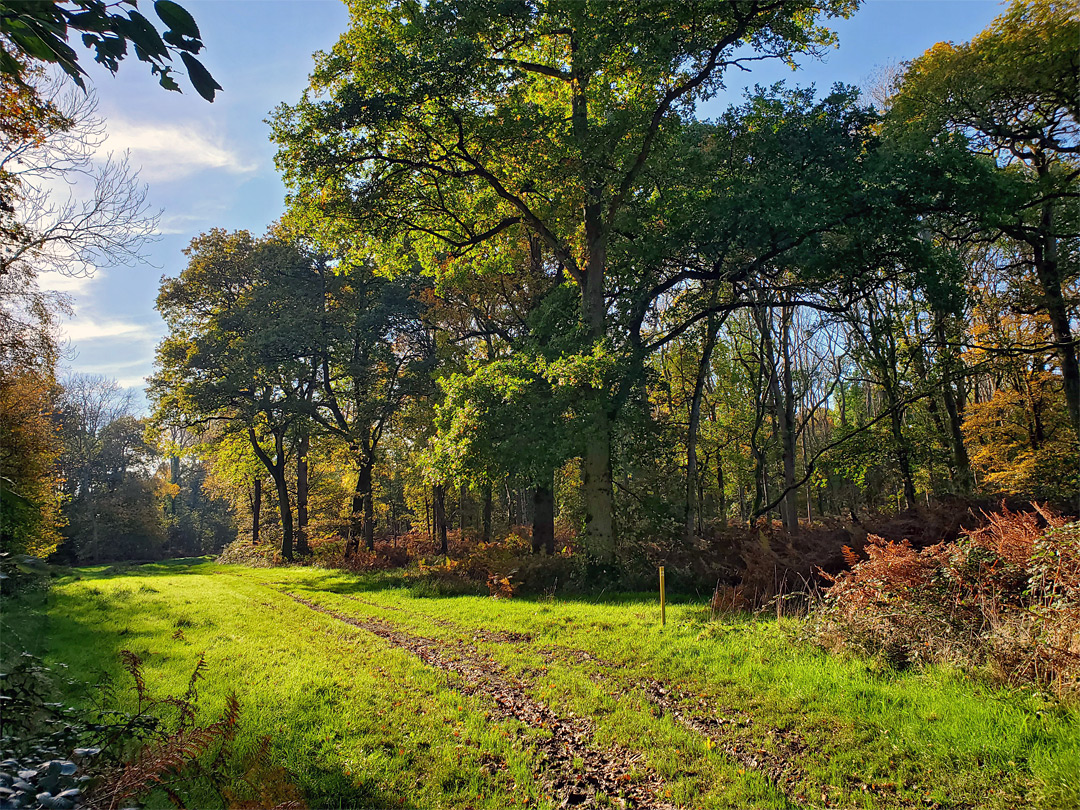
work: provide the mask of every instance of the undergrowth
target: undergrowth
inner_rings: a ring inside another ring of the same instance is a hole
[[[864,547],[865,559],[846,548],[851,569],[835,576],[825,575],[832,583],[817,614],[819,637],[825,644],[852,645],[902,668],[916,662],[947,662],[984,670],[1005,683],[1040,685],[1074,700],[1080,690],[1080,523],[1068,524],[1058,512],[1036,503],[1031,511],[1010,511],[1003,503],[1000,512],[985,515],[986,523],[955,540],[915,550],[908,541],[888,541],[872,536]]]

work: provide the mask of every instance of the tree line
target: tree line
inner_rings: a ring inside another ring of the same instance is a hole
[[[942,497],[1008,493],[1074,503],[1080,491],[1080,375],[1076,355],[1078,96],[1077,18],[1066,3],[1017,0],[971,43],[938,45],[867,89],[759,87],[713,121],[695,114],[734,72],[762,59],[793,60],[832,44],[826,18],[855,12],[850,2],[540,3],[415,3],[384,1],[353,4],[351,27],[317,63],[306,95],[272,115],[277,162],[289,188],[287,212],[264,236],[213,230],[192,241],[182,272],[162,283],[157,305],[168,327],[149,388],[157,432],[173,436],[165,452],[200,459],[227,487],[245,538],[264,542],[264,497],[275,504],[274,542],[288,560],[333,537],[351,554],[385,536],[418,530],[445,553],[453,524],[484,543],[531,521],[534,550],[555,551],[557,536],[574,537],[596,573],[613,570],[664,545],[697,543],[733,524],[778,519],[792,536],[814,521],[917,507]]]

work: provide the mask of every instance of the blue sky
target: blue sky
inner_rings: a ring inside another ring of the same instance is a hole
[[[197,20],[207,46],[203,60],[225,90],[209,105],[191,91],[182,95],[161,90],[140,63],[125,61],[116,77],[89,65],[109,133],[105,149],[131,151],[132,162],[141,168],[151,206],[162,211],[160,234],[145,250],[146,262],[134,267],[100,268],[91,279],[65,280],[59,285],[73,296],[74,316],[64,325],[71,342],[67,366],[77,372],[107,374],[141,393],[143,378],[151,372],[155,347],[165,329],[153,306],[161,275],[176,275],[184,265],[183,248],[198,234],[213,227],[261,232],[283,212],[284,188],[273,166],[273,150],[264,121],[276,104],[296,102],[306,85],[314,51],[331,47],[348,23],[345,7],[335,0],[187,0],[184,4]],[[997,0],[870,0],[849,20],[833,21],[840,45],[821,61],[807,61],[796,73],[780,64],[758,63],[752,72],[730,75],[728,91],[702,108],[703,117],[712,117],[740,98],[744,87],[781,80],[825,89],[837,82],[865,85],[877,68],[917,56],[940,40],[966,41],[985,27],[1003,8]]]

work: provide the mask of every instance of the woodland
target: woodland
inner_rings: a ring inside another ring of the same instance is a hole
[[[288,189],[284,213],[261,234],[213,228],[195,238],[162,278],[155,306],[168,329],[158,345],[144,413],[114,379],[65,371],[61,321],[71,301],[38,285],[39,276],[135,261],[157,222],[127,161],[93,162],[106,130],[72,43],[113,71],[140,60],[168,91],[179,89],[173,62],[208,102],[221,87],[196,57],[203,48],[197,22],[175,2],[155,2],[156,23],[132,8],[90,0],[34,4],[0,1],[0,561],[13,643],[4,644],[5,685],[69,660],[79,681],[102,669],[136,684],[115,710],[51,709],[30,686],[5,687],[23,725],[2,735],[16,765],[46,714],[70,731],[48,751],[96,780],[90,793],[63,795],[57,774],[40,807],[123,806],[133,800],[203,806],[432,806],[671,806],[1080,807],[1077,690],[1080,680],[1080,297],[1080,17],[1068,1],[1014,0],[968,43],[941,42],[911,61],[881,68],[867,87],[758,86],[713,119],[699,108],[755,62],[815,57],[836,42],[828,21],[858,13],[858,0],[731,0],[664,2],[350,0],[350,28],[315,60],[307,92],[269,113],[277,167]],[[324,682],[376,707],[333,717],[333,700],[293,706],[289,674],[259,693],[217,648],[227,615],[267,625],[233,653],[275,662],[276,623],[300,629],[304,691]],[[394,654],[339,682],[343,626],[369,658],[388,644]],[[409,714],[380,679],[391,673],[445,700]],[[667,632],[640,605],[662,569],[675,605]],[[457,707],[470,776],[458,778],[439,714]],[[63,746],[120,727],[142,729],[130,745],[115,734],[80,760]],[[64,204],[51,182],[78,174],[94,185],[89,202]],[[494,715],[495,729],[555,730],[521,749],[476,720]],[[224,680],[206,688],[220,719],[207,721],[195,688],[209,666]],[[0,806],[24,790],[0,772]],[[642,638],[639,650],[604,632],[617,626]],[[1000,696],[1001,714],[984,716],[983,690]],[[212,651],[161,658],[162,644]],[[153,677],[175,696],[151,698]],[[438,755],[420,765],[418,739]],[[45,762],[28,782],[54,779]],[[814,737],[808,717],[834,735]],[[638,697],[607,705],[619,689]]]
[[[76,170],[103,129],[91,105],[26,60],[29,79],[7,78],[5,192],[21,205],[5,216],[5,477],[7,490],[35,504],[8,534],[14,549],[46,556],[58,546],[69,561],[219,551],[228,535],[273,548],[286,562],[336,543],[343,559],[386,539],[422,535],[446,554],[449,534],[488,545],[524,525],[538,552],[574,551],[592,571],[613,577],[720,538],[729,527],[775,526],[793,539],[814,526],[858,525],[875,516],[1008,498],[1047,501],[1074,513],[1080,493],[1080,381],[1074,332],[1077,265],[1077,28],[1066,3],[1016,2],[971,43],[941,43],[910,63],[881,70],[873,88],[760,87],[714,121],[695,118],[695,107],[749,62],[818,53],[833,41],[826,20],[856,7],[840,3],[642,6],[629,16],[615,6],[422,8],[358,4],[351,29],[317,63],[305,98],[272,113],[278,165],[290,189],[286,214],[261,236],[212,230],[193,240],[178,271],[163,278],[157,306],[168,327],[148,389],[153,412],[140,418],[108,379],[57,381],[56,295],[37,291],[34,277],[49,266],[128,258],[152,224],[124,166],[110,166],[99,182],[100,205],[77,225],[50,228],[41,178]],[[86,517],[101,498],[115,503],[112,516]]]

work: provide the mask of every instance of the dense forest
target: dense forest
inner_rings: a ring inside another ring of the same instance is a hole
[[[635,570],[718,543],[740,527],[769,526],[795,548],[812,527],[858,524],[894,513],[1012,497],[1048,501],[1074,513],[1080,492],[1080,370],[1076,355],[1080,148],[1076,11],[1056,0],[1017,0],[970,43],[941,43],[911,62],[880,71],[873,87],[759,87],[716,119],[701,120],[697,107],[752,61],[815,54],[833,41],[824,19],[854,11],[852,2],[611,5],[547,4],[470,5],[451,15],[435,5],[356,6],[350,31],[317,60],[308,93],[271,117],[278,165],[290,191],[286,214],[262,235],[216,229],[198,236],[162,281],[156,306],[168,327],[148,389],[152,413],[140,418],[115,382],[81,375],[59,380],[61,295],[40,292],[34,280],[44,269],[131,256],[150,221],[125,164],[105,168],[94,212],[66,212],[77,228],[45,227],[45,183],[88,158],[101,129],[91,105],[39,72],[4,80],[3,184],[15,205],[4,208],[2,431],[5,548],[77,562],[216,552],[232,540],[295,560],[320,549],[346,558],[408,536],[447,554],[451,541],[491,544],[518,530],[537,552],[577,554],[592,574]]]

